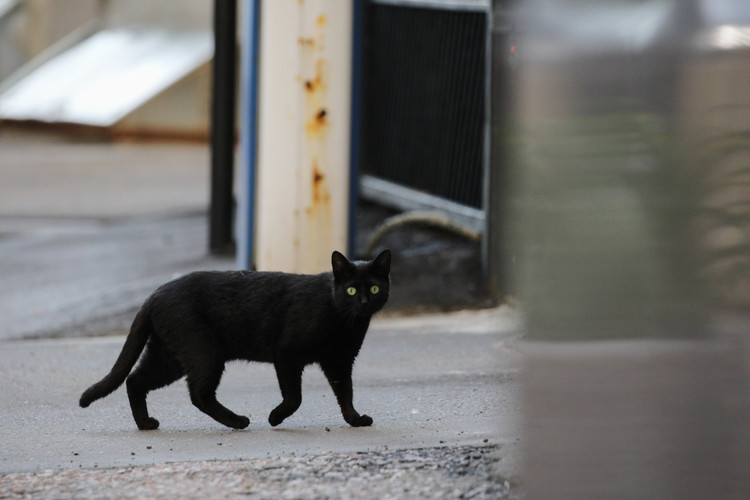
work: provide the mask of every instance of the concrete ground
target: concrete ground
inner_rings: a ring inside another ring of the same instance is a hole
[[[367,450],[498,444],[505,477],[515,474],[518,403],[516,378],[519,356],[514,346],[518,333],[515,314],[507,308],[429,316],[404,316],[395,309],[374,323],[358,361],[355,376],[355,403],[375,419],[373,428],[356,430],[344,424],[329,388],[316,367],[306,371],[302,408],[280,427],[272,430],[265,419],[279,398],[273,369],[266,365],[231,363],[218,393],[228,406],[251,417],[250,429],[240,432],[227,430],[191,406],[183,381],[155,393],[149,400],[163,427],[155,432],[137,432],[122,389],[85,410],[76,407],[79,393],[106,373],[122,345],[124,332],[136,308],[155,287],[177,275],[197,269],[234,268],[233,259],[207,255],[208,150],[205,146],[183,145],[69,143],[55,138],[0,133],[0,277],[0,378],[1,422],[0,474],[58,468],[120,467],[141,464]],[[411,268],[430,259],[425,250],[422,260],[411,260]],[[440,243],[444,249],[464,243]]]
[[[519,356],[513,345],[515,331],[511,323],[498,312],[466,318],[441,318],[442,327],[428,330],[395,320],[381,321],[371,329],[355,369],[355,403],[359,411],[374,417],[372,428],[351,428],[343,421],[330,388],[317,366],[305,370],[302,407],[276,429],[267,424],[268,413],[281,401],[274,370],[269,364],[230,363],[219,388],[218,398],[234,411],[251,416],[251,427],[242,431],[229,430],[192,406],[183,380],[149,395],[150,413],[162,422],[159,431],[138,431],[132,419],[124,388],[84,410],[76,405],[81,391],[107,373],[123,344],[122,336],[39,340],[3,341],[0,353],[0,376],[3,380],[0,439],[3,443],[0,473],[65,468],[113,467],[199,460],[258,458],[283,455],[462,445],[499,444],[510,454],[516,445],[517,388],[514,382]],[[510,457],[502,464],[510,467]]]

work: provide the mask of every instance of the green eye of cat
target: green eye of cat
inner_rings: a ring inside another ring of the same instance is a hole
[[[378,294],[380,290],[379,286],[375,285],[373,285],[372,287],[371,285],[370,291],[373,295],[376,294]]]
[[[358,290],[354,287],[350,287],[346,290],[348,294],[348,295],[352,296],[356,295],[357,291]]]

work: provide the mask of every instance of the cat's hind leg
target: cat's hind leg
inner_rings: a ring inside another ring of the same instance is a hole
[[[270,414],[268,420],[270,424],[275,427],[297,410],[301,404],[302,399],[301,388],[301,378],[304,367],[294,363],[286,363],[276,361],[275,367],[280,388],[283,400]]]
[[[178,363],[170,356],[165,353],[163,348],[156,341],[149,341],[143,356],[136,368],[128,377],[126,383],[128,396],[134,420],[140,430],[151,430],[159,428],[159,421],[149,416],[146,401],[148,392],[168,385],[181,378],[184,374]]]
[[[187,381],[190,394],[191,400],[196,407],[217,421],[228,427],[239,429],[245,429],[249,424],[249,418],[245,416],[241,416],[236,414],[217,401],[216,397],[216,393],[224,368],[223,364],[220,366],[201,366],[200,369],[189,370]]]

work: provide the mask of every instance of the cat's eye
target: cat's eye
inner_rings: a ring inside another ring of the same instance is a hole
[[[376,285],[374,285],[370,287],[370,293],[374,295],[379,293],[380,289],[380,287]]]
[[[346,290],[348,294],[348,295],[352,296],[356,295],[357,291],[358,290],[354,287],[350,287]]]

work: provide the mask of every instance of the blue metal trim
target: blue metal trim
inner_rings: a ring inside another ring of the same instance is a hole
[[[240,126],[240,172],[238,228],[237,232],[238,238],[236,259],[238,267],[242,269],[253,269],[254,261],[255,194],[257,153],[258,61],[260,31],[260,0],[244,0],[245,19],[242,39],[240,87],[241,99]]]

